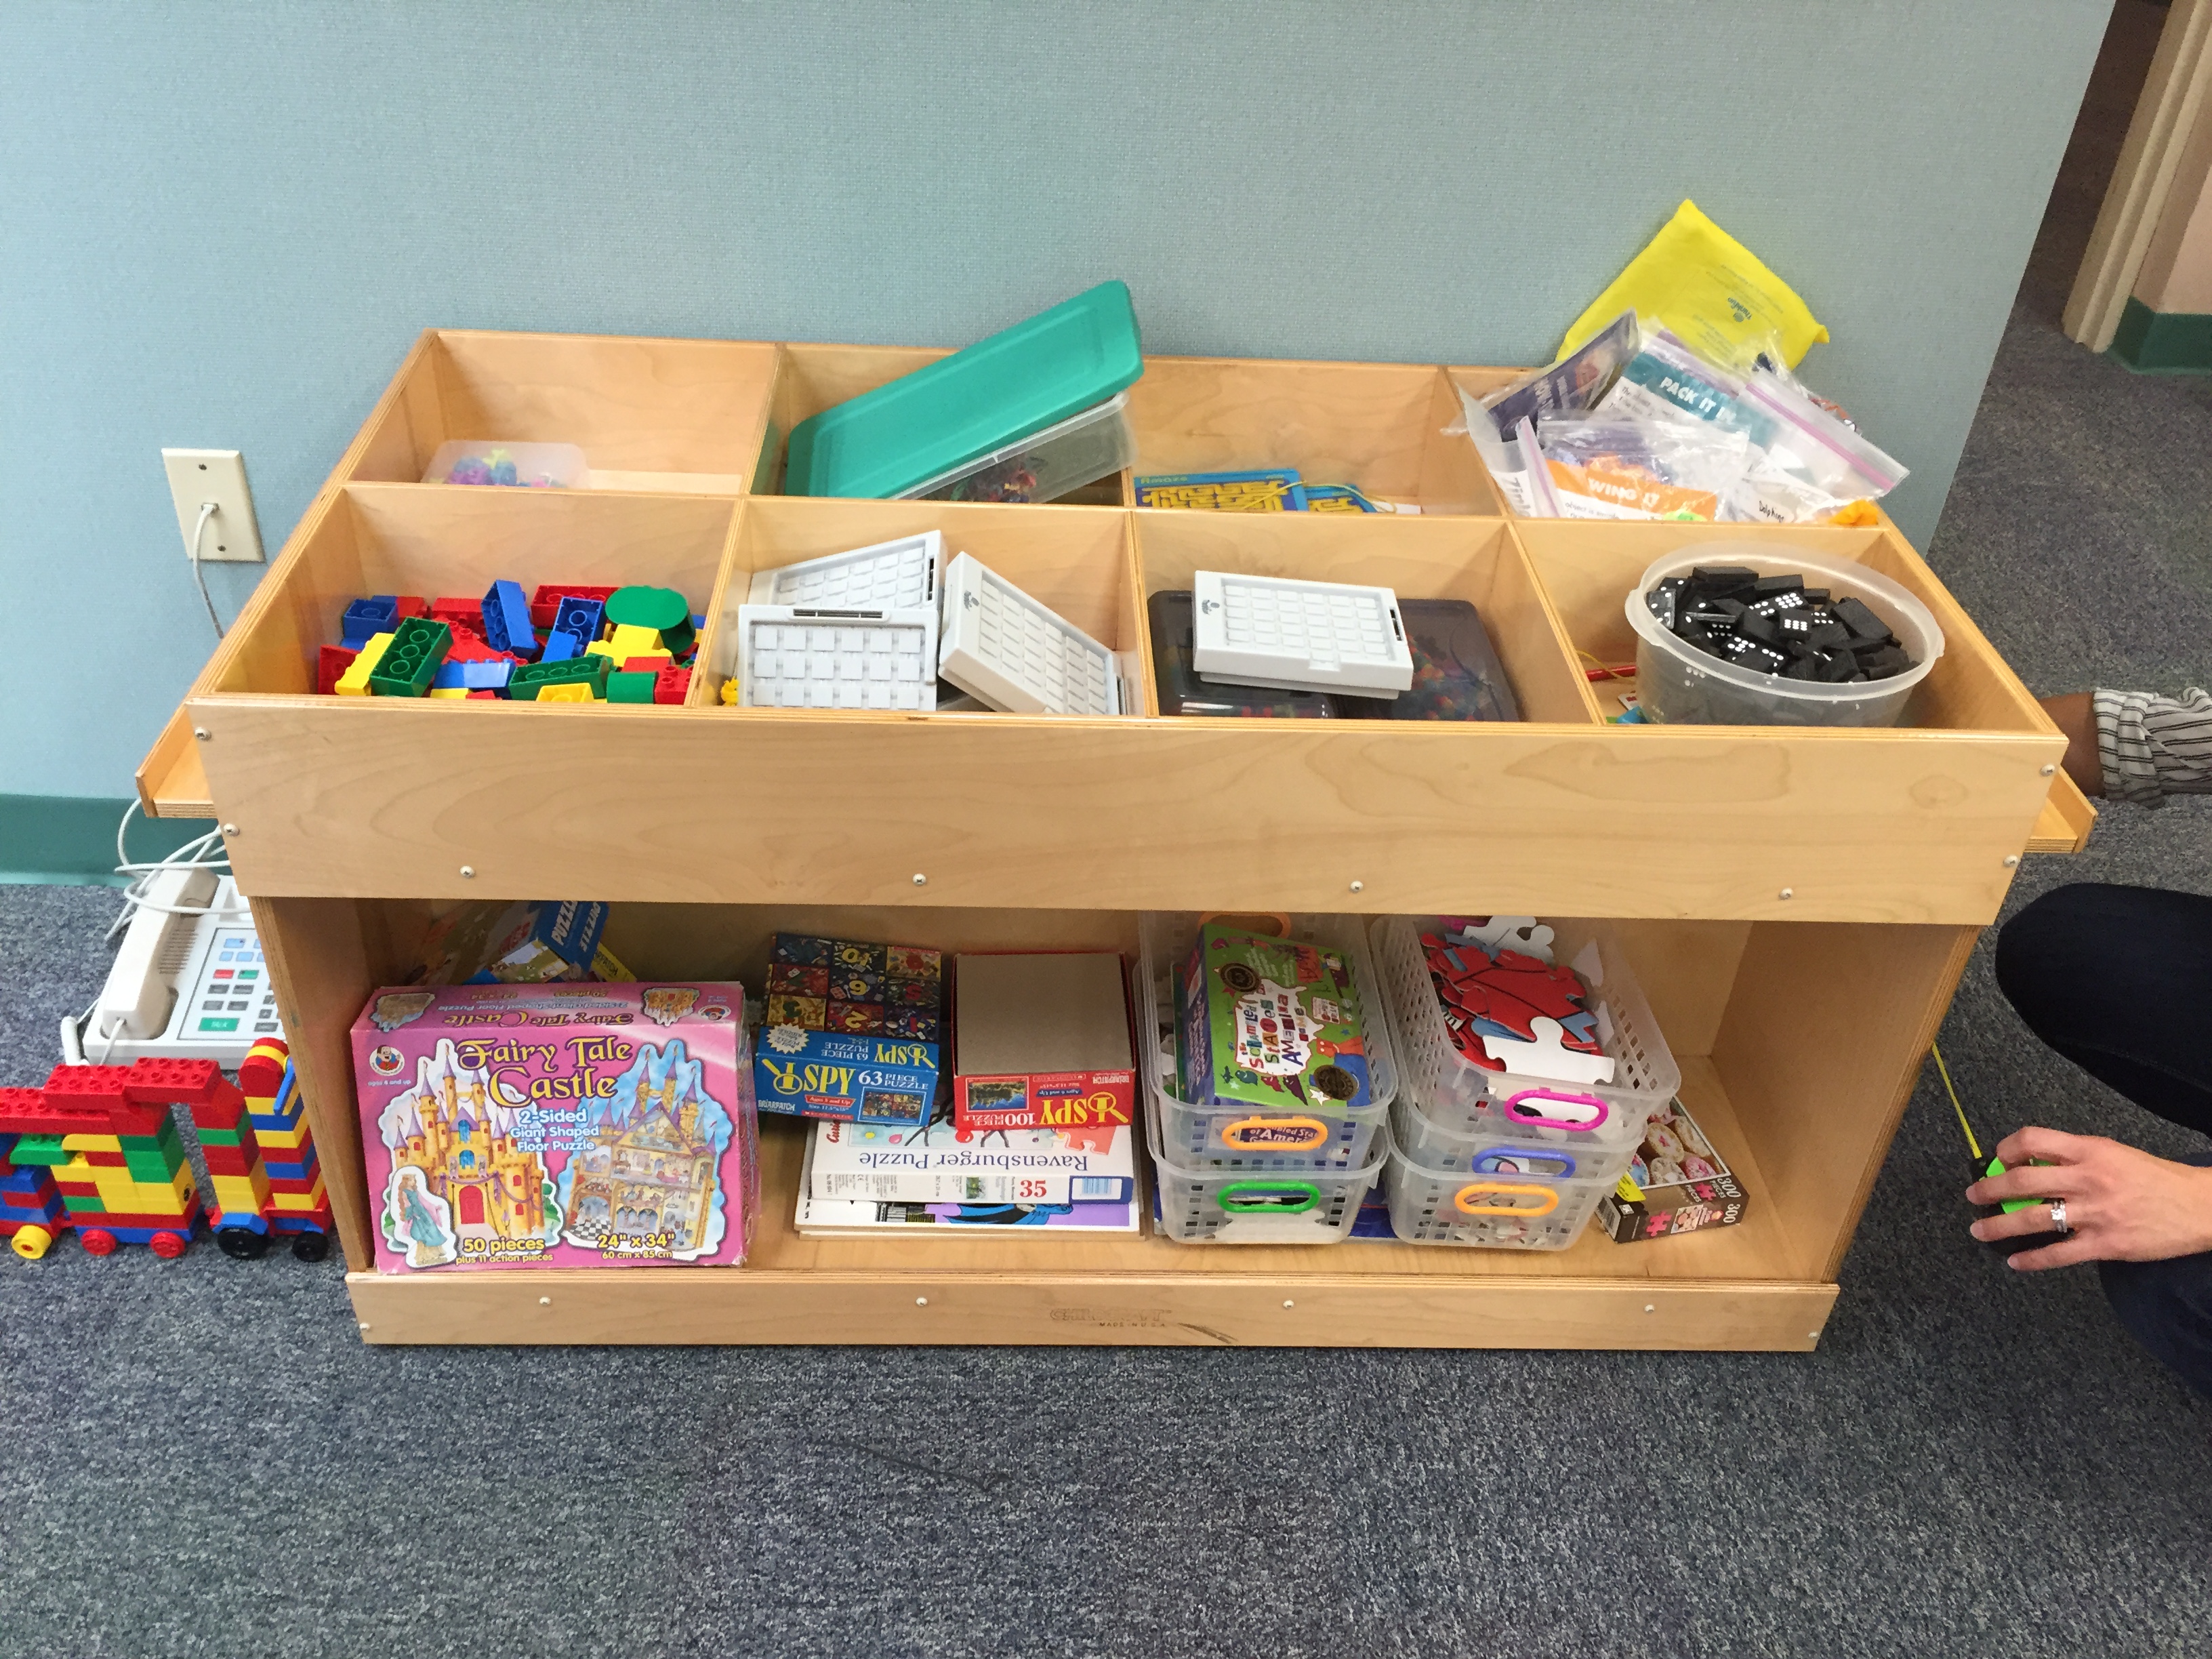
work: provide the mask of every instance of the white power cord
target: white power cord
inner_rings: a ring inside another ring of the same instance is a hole
[[[195,582],[219,641],[224,637],[225,630],[218,617],[204,582],[199,550],[206,526],[220,509],[219,502],[210,500],[203,503],[191,539],[189,553]]]

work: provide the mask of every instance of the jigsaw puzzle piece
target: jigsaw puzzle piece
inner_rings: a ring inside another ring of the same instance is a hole
[[[1532,1022],[1532,1036],[1528,1042],[1486,1036],[1481,1039],[1487,1054],[1514,1073],[1549,1080],[1591,1084],[1611,1084],[1616,1066],[1612,1058],[1571,1050],[1563,1043],[1564,1029],[1558,1020],[1540,1016]]]
[[[1546,964],[1553,963],[1554,931],[1530,916],[1496,915],[1478,923],[1469,922],[1461,929],[1461,942],[1476,944],[1492,954],[1503,948],[1538,958]]]

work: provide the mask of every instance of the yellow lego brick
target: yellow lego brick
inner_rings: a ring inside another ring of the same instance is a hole
[[[594,701],[591,685],[584,682],[567,682],[541,688],[537,700],[540,702],[589,702]]]
[[[613,629],[610,642],[617,663],[663,649],[661,639],[658,629],[631,624],[617,624]]]
[[[143,1183],[130,1179],[128,1170],[94,1169],[92,1173],[99,1199],[104,1208],[111,1213],[155,1215],[181,1215],[186,1212],[195,1192],[190,1165],[185,1166],[169,1183]],[[120,1180],[108,1178],[111,1175],[122,1176]]]
[[[309,1194],[278,1193],[273,1195],[274,1206],[280,1211],[288,1212],[310,1212],[322,1206],[326,1201],[326,1189],[319,1172],[317,1180]]]
[[[719,692],[719,699],[724,705],[735,706],[738,704],[741,694],[741,690],[738,680],[733,676],[723,681]]]
[[[428,693],[429,698],[445,700],[465,700],[470,693],[465,686],[432,687]]]
[[[612,659],[616,657],[616,649],[611,641],[598,641],[587,644],[585,648],[586,654],[598,654]]]
[[[112,1135],[92,1133],[75,1133],[64,1135],[61,1145],[64,1151],[76,1152],[99,1151],[120,1153],[122,1148],[119,1138]]]
[[[253,1176],[214,1175],[212,1180],[218,1204],[225,1212],[248,1211],[258,1212],[264,1207],[270,1196],[266,1175],[257,1171]]]
[[[337,695],[363,696],[370,695],[368,678],[395,636],[392,633],[386,632],[373,635],[335,684]]]
[[[256,1144],[266,1152],[297,1150],[312,1144],[312,1133],[301,1120],[292,1129],[282,1130],[254,1127]],[[296,1162],[293,1159],[282,1159],[283,1162]]]

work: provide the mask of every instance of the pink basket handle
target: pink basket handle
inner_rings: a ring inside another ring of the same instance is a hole
[[[1611,1114],[1607,1103],[1593,1095],[1537,1088],[1519,1091],[1502,1103],[1503,1115],[1510,1121],[1522,1126],[1548,1127],[1578,1133],[1592,1132],[1604,1124]],[[1523,1105],[1530,1101],[1546,1101],[1595,1109],[1593,1115],[1579,1120],[1547,1115],[1541,1109]]]

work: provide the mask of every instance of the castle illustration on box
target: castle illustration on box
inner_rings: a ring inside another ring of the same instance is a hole
[[[598,1261],[696,1261],[718,1255],[728,1229],[724,1159],[736,1133],[731,1109],[707,1087],[707,1065],[675,1036],[660,1044],[611,1036],[569,1039],[558,1052],[579,1062],[572,1072],[545,1079],[547,1047],[484,1036],[435,1036],[374,1116],[374,1138],[388,1160],[381,1184],[380,1240],[404,1268],[560,1263],[572,1249]]]

